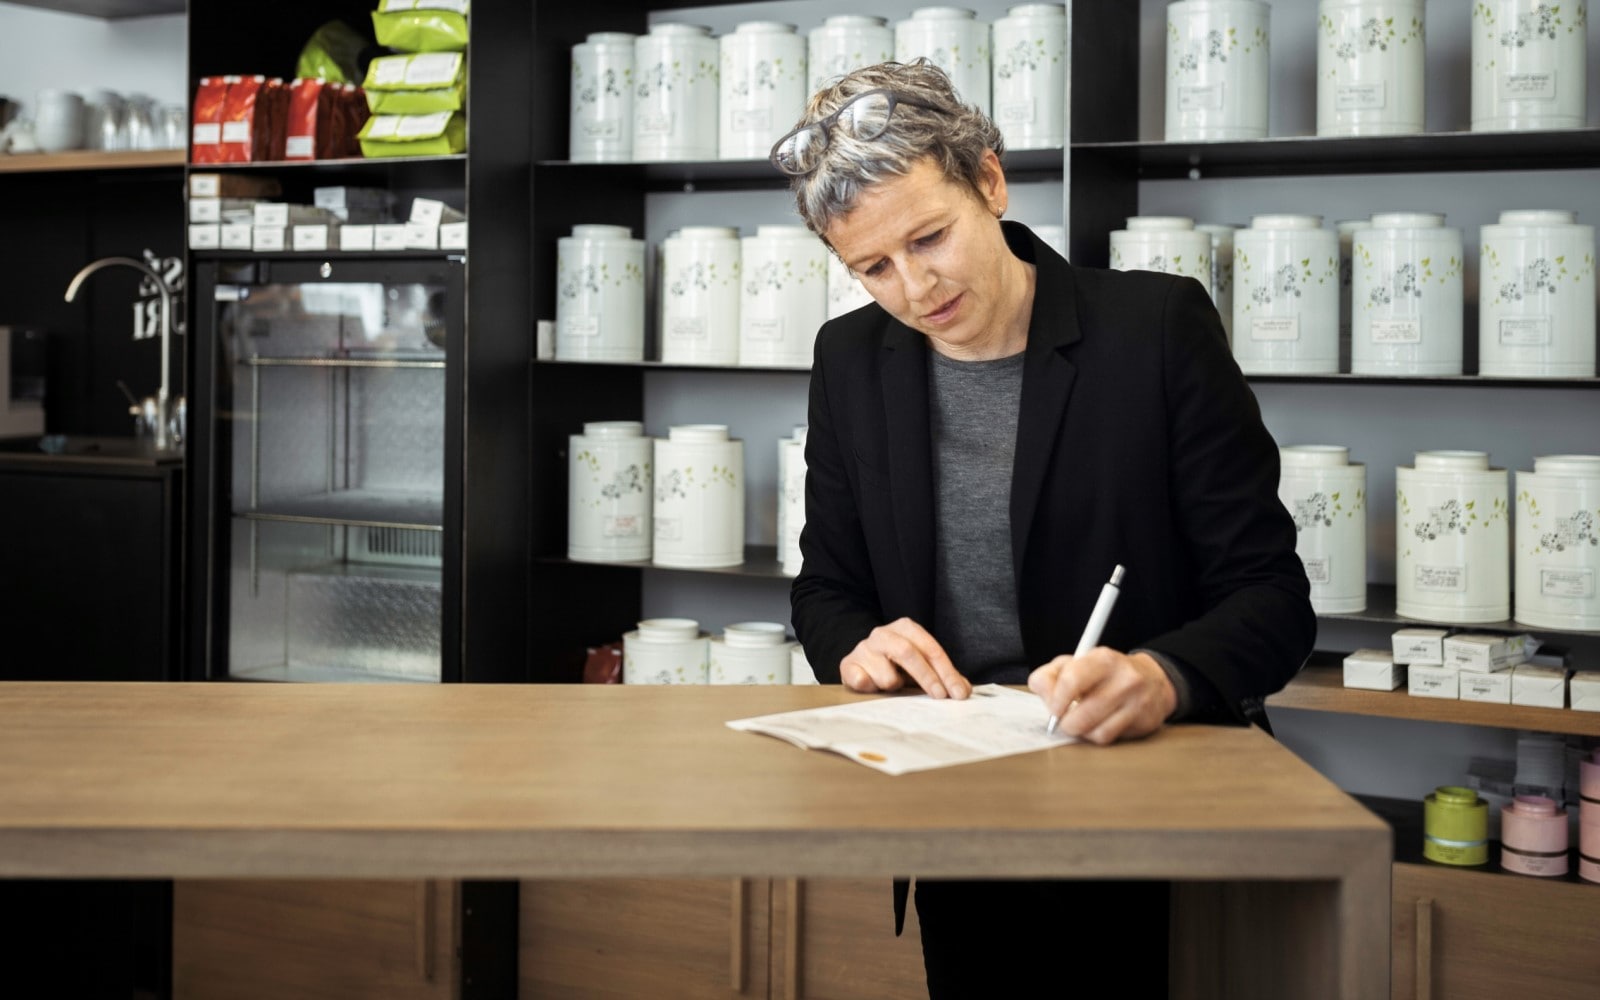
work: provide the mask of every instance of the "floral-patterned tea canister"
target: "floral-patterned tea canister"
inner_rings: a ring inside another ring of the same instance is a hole
[[[1270,6],[1258,0],[1181,0],[1167,6],[1165,139],[1174,142],[1265,138],[1268,127]]]
[[[1342,220],[1334,224],[1338,236],[1340,256],[1340,311],[1339,315],[1340,361],[1340,371],[1349,371],[1351,363],[1352,295],[1353,269],[1352,260],[1354,235],[1357,230],[1370,226],[1370,219]]]
[[[1517,472],[1515,579],[1515,621],[1535,627],[1587,631],[1600,630],[1600,455],[1556,455],[1535,458],[1533,472]]]
[[[620,32],[602,32],[589,34],[586,41],[573,46],[570,112],[569,157],[573,162],[626,162],[632,158],[634,65],[636,35]]]
[[[722,636],[711,638],[709,644],[709,683],[714,684],[789,684],[791,677],[792,652],[796,644],[787,637],[785,624],[773,622],[743,622],[727,625]]]
[[[1577,224],[1575,213],[1564,211],[1504,211],[1496,223],[1481,227],[1479,314],[1479,370],[1482,375],[1524,377],[1589,377],[1596,374],[1595,241],[1593,226]]]
[[[689,619],[663,618],[639,621],[637,629],[623,634],[623,684],[706,684],[708,680],[708,640],[701,632],[697,621]]]
[[[828,291],[827,318],[831,320],[875,301],[861,282],[835,254],[828,252],[827,257],[827,287]]]
[[[807,426],[797,426],[791,438],[779,439],[778,488],[778,543],[782,572],[789,576],[797,576],[801,569],[802,561],[799,538],[805,522],[805,479],[806,475],[805,452]]]
[[[1424,131],[1424,3],[1419,0],[1321,0],[1317,56],[1317,135],[1350,136],[1415,133]]]
[[[826,321],[828,305],[827,247],[804,226],[760,225],[755,236],[742,238],[742,288],[740,310],[740,365],[810,368],[817,329]]]
[[[644,327],[644,241],[632,238],[629,228],[606,225],[576,225],[571,236],[558,239],[557,268],[556,355],[561,360],[639,361],[643,359]]]
[[[905,63],[919,57],[926,57],[949,75],[959,98],[966,104],[974,105],[987,114],[990,109],[991,68],[990,49],[990,25],[976,20],[975,11],[954,7],[926,7],[914,10],[910,18],[895,23],[895,61]]]
[[[1237,226],[1217,223],[1195,224],[1195,230],[1207,234],[1211,240],[1211,295],[1230,343],[1232,343],[1233,331],[1234,244]]]
[[[1463,256],[1460,230],[1445,227],[1443,214],[1402,212],[1374,214],[1369,227],[1356,230],[1352,243],[1352,373],[1375,375],[1460,375],[1463,363]]]
[[[1208,234],[1196,231],[1192,219],[1173,216],[1137,216],[1128,218],[1126,229],[1112,231],[1110,235],[1110,267],[1120,270],[1148,270],[1197,278],[1205,286],[1209,295],[1211,288],[1211,238]]]
[[[661,244],[659,279],[661,361],[676,364],[733,365],[738,363],[741,249],[736,228],[714,226],[686,226],[670,234]]]
[[[760,21],[740,23],[733,32],[720,38],[719,155],[721,159],[766,159],[778,138],[790,129],[803,112],[807,98],[806,86],[807,42],[790,24]]]
[[[657,565],[698,568],[740,565],[744,560],[744,531],[745,515],[743,441],[730,439],[726,425],[683,425],[671,427],[667,439],[655,439],[655,500],[653,508],[655,539],[652,559]]]
[[[717,158],[718,134],[719,46],[707,27],[675,23],[653,24],[648,35],[640,36],[635,43],[635,81],[633,127],[633,158],[637,161],[708,160]]]
[[[1396,468],[1396,611],[1403,617],[1449,624],[1468,624],[1505,621],[1510,615],[1510,517],[1505,469],[1491,469],[1485,451],[1433,451],[1416,453],[1414,466]]]
[[[1065,108],[1067,57],[1067,21],[1063,4],[1025,4],[1011,7],[1005,16],[994,22],[992,32],[992,89],[993,119],[1003,133],[1007,149],[1034,149],[1063,147],[1067,133]]]
[[[1366,508],[1366,466],[1348,461],[1348,449],[1342,446],[1306,445],[1281,448],[1280,499],[1292,516],[1297,531],[1296,548],[1311,584],[1311,603],[1318,615],[1362,612],[1366,606],[1367,581]]]
[[[1338,371],[1338,237],[1333,231],[1322,228],[1320,215],[1283,214],[1254,216],[1250,227],[1234,234],[1234,276],[1238,290],[1233,302],[1233,351],[1242,371],[1247,374],[1326,374]]]
[[[652,538],[652,440],[644,436],[642,423],[631,421],[585,422],[582,433],[569,438],[568,558],[575,560],[601,562],[646,560],[650,557]]]
[[[894,34],[885,18],[865,15],[835,15],[827,18],[822,25],[811,30],[808,37],[808,97],[840,77],[858,68],[892,60],[894,56]]]
[[[1471,5],[1471,130],[1478,131],[1529,130],[1584,127],[1586,121],[1587,57],[1587,0],[1475,0]]]

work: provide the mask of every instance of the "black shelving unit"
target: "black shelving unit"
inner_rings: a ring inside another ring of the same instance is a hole
[[[1402,617],[1396,612],[1396,589],[1394,585],[1369,583],[1367,590],[1367,608],[1361,612],[1341,613],[1326,613],[1318,616],[1325,619],[1368,623],[1397,627],[1427,627],[1447,624]],[[1600,632],[1556,629],[1531,626],[1507,620],[1498,622],[1476,623],[1470,626],[1454,625],[1447,626],[1460,629],[1513,632],[1530,632],[1542,635],[1565,636],[1594,639],[1600,637]]]
[[[791,581],[791,577],[783,573],[780,558],[775,546],[746,546],[744,562],[736,565],[713,567],[687,567],[665,566],[648,560],[609,562],[593,562],[550,556],[536,558],[537,563],[553,566],[564,565],[602,567],[624,570],[703,574],[759,580]]]

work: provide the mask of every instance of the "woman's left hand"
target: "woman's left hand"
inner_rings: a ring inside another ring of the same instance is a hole
[[[1167,674],[1152,657],[1144,653],[1129,655],[1101,646],[1080,657],[1061,655],[1033,671],[1028,680],[1029,688],[1043,699],[1050,714],[1060,719],[1059,732],[1100,745],[1146,736],[1160,728],[1176,708],[1177,694]]]

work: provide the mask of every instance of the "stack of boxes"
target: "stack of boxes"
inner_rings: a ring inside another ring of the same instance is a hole
[[[378,42],[401,53],[371,60],[363,87],[372,117],[361,127],[359,138],[363,156],[370,157],[441,155],[464,152],[466,145],[466,50],[468,37],[466,0],[382,0],[372,16]]]
[[[1392,650],[1360,649],[1344,660],[1344,687],[1391,691],[1404,684],[1412,696],[1538,707],[1560,708],[1567,707],[1568,675],[1565,650],[1542,648],[1540,641],[1528,635],[1479,632],[1453,632],[1447,628],[1403,628],[1392,634]],[[1600,712],[1600,672],[1581,672],[1572,679],[1572,708]]]

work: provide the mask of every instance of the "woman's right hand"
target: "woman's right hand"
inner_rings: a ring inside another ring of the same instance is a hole
[[[971,684],[956,669],[946,653],[932,635],[910,618],[902,618],[876,628],[840,662],[841,683],[856,692],[882,692],[900,690],[910,680],[931,697],[964,699],[970,694]]]

